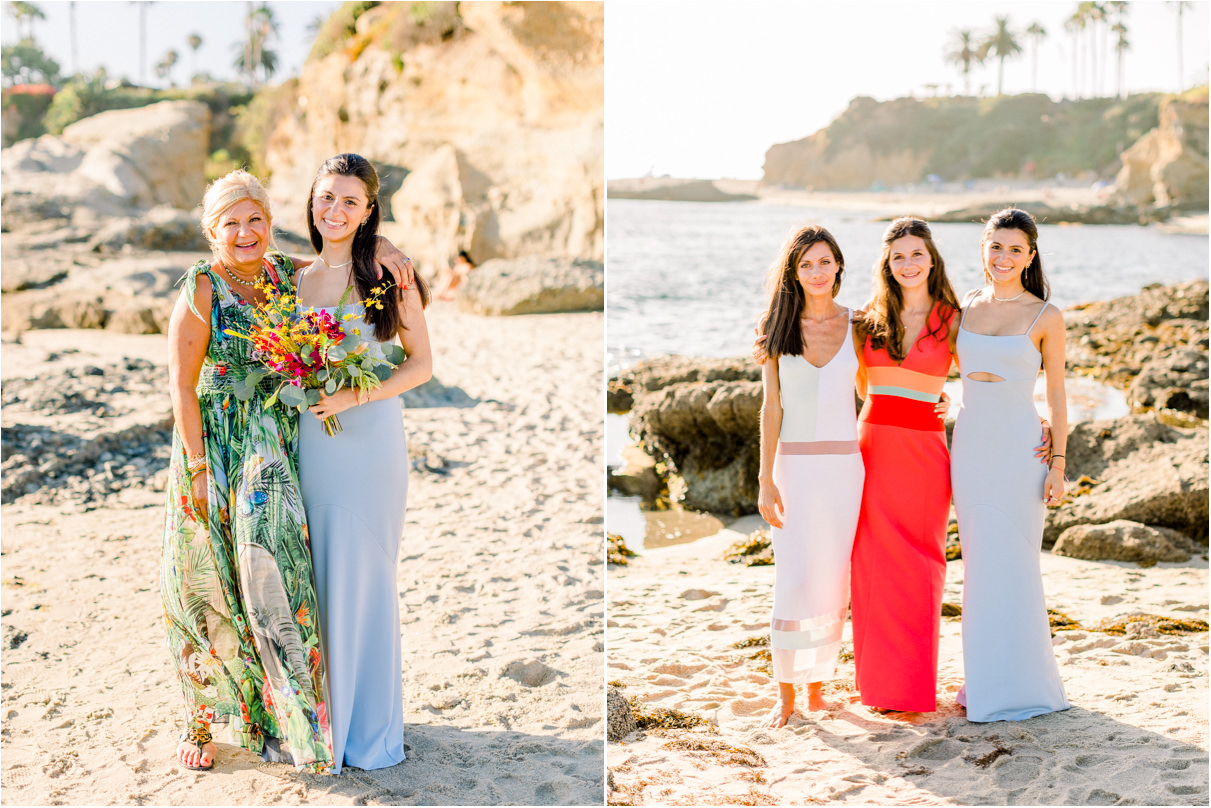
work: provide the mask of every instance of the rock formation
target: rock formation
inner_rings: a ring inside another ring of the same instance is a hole
[[[1208,102],[1205,96],[1200,100],[1169,99],[1161,104],[1159,126],[1149,132],[1122,154],[1122,166],[1115,180],[1115,190],[1118,197],[1136,206],[1189,206],[1206,210],[1208,187]]]
[[[1166,528],[1153,528],[1136,522],[1117,520],[1104,524],[1075,526],[1064,531],[1051,550],[1054,554],[1089,560],[1112,560],[1136,562],[1143,566],[1151,566],[1159,562],[1182,562],[1190,560],[1190,539],[1180,532]]]
[[[315,172],[324,159],[342,151],[355,151],[375,162],[384,178],[384,231],[432,275],[463,248],[479,263],[495,258],[547,255],[600,259],[603,255],[603,98],[604,16],[601,2],[515,3],[493,2],[434,4],[381,4],[357,17],[356,32],[331,53],[310,60],[268,138],[267,165],[272,174],[271,192],[281,224],[303,233],[303,204]]]
[[[189,212],[198,206],[205,188],[204,177],[210,115],[206,104],[192,101],[167,101],[140,108],[104,112],[69,125],[60,136],[48,135],[19,142],[4,150],[0,159],[0,174],[3,182],[2,205],[5,232],[46,232],[73,226],[77,231],[63,236],[88,237],[108,217],[133,215],[159,205]]]
[[[602,262],[577,259],[528,257],[524,258],[491,260],[477,267],[456,292],[459,309],[477,314],[504,315],[600,310],[604,307],[605,270]]]
[[[1128,401],[1135,408],[1171,410],[1202,419],[1208,418],[1208,281],[1199,280],[1170,286],[1152,284],[1133,295],[1090,304],[1065,312],[1068,368],[1126,390]]]
[[[656,391],[636,394],[630,420],[632,430],[643,449],[652,457],[667,464],[667,484],[671,498],[692,509],[738,514],[755,511],[759,462],[757,430],[761,400],[761,382],[744,381],[730,382],[674,382]]]
[[[1049,510],[1042,543],[1049,548],[1066,530],[1077,525],[1102,524],[1117,520],[1127,520],[1152,526],[1172,528],[1205,545],[1208,532],[1208,427],[1179,428],[1160,423],[1153,413],[1126,416],[1117,420],[1078,423],[1070,430],[1066,452],[1067,473],[1073,484],[1063,507]]]

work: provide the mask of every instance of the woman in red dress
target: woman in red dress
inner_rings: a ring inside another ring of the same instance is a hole
[[[851,610],[857,685],[863,705],[886,711],[935,711],[939,626],[946,562],[944,548],[951,492],[949,458],[942,418],[936,410],[952,360],[955,316],[960,307],[926,221],[907,217],[894,220],[883,236],[881,257],[876,267],[873,294],[864,316],[863,373],[859,388],[866,387],[865,403],[859,416],[858,437],[867,476],[851,562]]]

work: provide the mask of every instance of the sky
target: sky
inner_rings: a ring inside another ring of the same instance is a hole
[[[111,78],[124,77],[146,86],[166,87],[170,83],[156,78],[155,66],[171,48],[177,51],[180,59],[172,76],[178,85],[187,84],[192,73],[205,71],[219,79],[235,79],[235,43],[243,40],[243,24],[250,4],[236,0],[128,2],[124,0],[81,0],[75,3],[76,13],[78,70],[88,75],[103,65]],[[296,0],[292,2],[268,2],[279,25],[279,37],[273,46],[279,57],[279,67],[272,82],[300,73],[315,36],[306,27],[319,16],[326,18],[342,4],[337,0]],[[72,74],[69,6],[74,5],[66,0],[33,0],[47,18],[34,24],[34,37],[40,48],[59,63],[63,75]],[[17,26],[5,2],[0,25],[0,38],[6,46],[17,42]],[[147,15],[146,81],[142,80],[139,59],[139,16],[142,9]],[[204,40],[196,54],[189,49],[188,37],[195,32]]]
[[[834,120],[856,95],[882,99],[930,95],[929,83],[941,94],[964,92],[961,72],[943,60],[957,29],[990,30],[996,16],[1008,15],[1011,29],[1021,31],[1037,20],[1049,34],[1037,48],[1038,90],[1058,99],[1076,94],[1072,64],[1073,39],[1063,29],[1077,2],[1038,2],[818,0],[794,2],[685,2],[609,0],[606,17],[606,172],[608,178],[659,176],[760,179],[765,151],[773,144],[805,138]],[[1129,3],[1126,21],[1131,48],[1123,59],[1126,91],[1178,91],[1177,26],[1172,4],[1150,0]],[[1191,3],[1183,14],[1184,87],[1208,82],[1208,1]],[[1032,47],[1025,42],[1022,57],[1005,60],[1003,91],[1009,93],[1032,92]],[[996,94],[996,63],[973,69],[972,93]],[[1101,96],[1116,92],[1113,43],[1106,47],[1111,67],[1102,83]]]

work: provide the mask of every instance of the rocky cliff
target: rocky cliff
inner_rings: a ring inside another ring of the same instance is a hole
[[[766,153],[763,181],[768,185],[786,185],[820,190],[867,190],[873,187],[922,182],[932,173],[947,181],[1004,177],[1048,177],[1060,172],[1075,175],[1091,171],[1108,179],[1118,170],[1120,153],[1158,125],[1159,94],[1142,94],[1120,100],[1107,98],[1057,102],[1039,93],[991,98],[903,98],[882,102],[866,97],[854,98],[847,109],[826,127],[806,138],[772,146]],[[1204,104],[1204,153],[1206,125]]]
[[[1122,166],[1115,180],[1116,195],[1131,204],[1139,206],[1188,206],[1206,208],[1208,188],[1208,101],[1205,94],[1201,100],[1169,99],[1161,105],[1159,125],[1141,138],[1122,155]]]
[[[268,138],[266,159],[277,218],[282,225],[305,233],[304,204],[315,171],[325,158],[344,151],[356,151],[375,162],[383,176],[384,232],[432,272],[465,248],[477,262],[532,254],[601,259],[603,252],[603,108],[604,14],[601,2],[382,3],[357,15],[353,31],[324,55],[312,54],[290,96],[281,104]],[[351,16],[363,5],[347,4],[341,12]]]

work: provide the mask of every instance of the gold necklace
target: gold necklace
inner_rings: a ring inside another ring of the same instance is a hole
[[[243,279],[235,273],[224,263],[220,262],[220,266],[232,281],[247,288],[255,288],[255,282],[259,280],[264,271],[262,267],[247,280]]]

